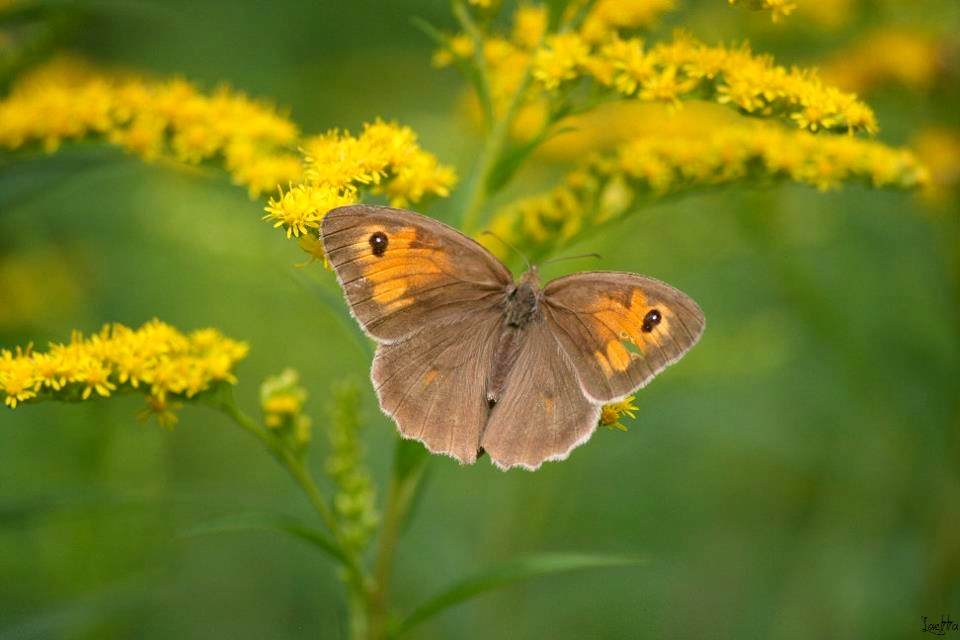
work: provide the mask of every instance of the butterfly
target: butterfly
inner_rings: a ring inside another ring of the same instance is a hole
[[[421,441],[431,452],[449,455],[467,465],[485,452],[498,467],[536,469],[545,461],[564,459],[595,432],[603,405],[622,400],[688,351],[699,340],[706,322],[698,305],[684,293],[653,278],[625,272],[581,272],[555,279],[541,289],[536,267],[530,267],[516,282],[508,268],[480,244],[441,222],[410,211],[373,205],[353,205],[333,209],[323,218],[320,233],[327,260],[335,272],[354,318],[377,345],[370,375],[382,410],[395,421],[402,437]]]

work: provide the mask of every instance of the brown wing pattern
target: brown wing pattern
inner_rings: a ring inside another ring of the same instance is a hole
[[[354,205],[331,210],[322,220],[321,235],[325,252],[345,293],[353,313],[363,328],[378,341],[391,341],[412,335],[426,324],[435,324],[468,319],[474,312],[500,303],[505,290],[512,281],[511,273],[482,246],[439,221],[404,210],[366,205]]]
[[[419,440],[432,452],[447,454],[466,464],[475,463],[481,432],[489,414],[484,389],[503,315],[497,308],[478,313],[471,317],[469,327],[458,324],[431,325],[430,329],[393,343],[379,345],[374,359],[371,376],[383,411],[395,420],[403,437]]]
[[[620,272],[584,272],[560,278],[549,283],[544,290],[544,312],[561,346],[575,367],[583,391],[594,401],[601,403],[617,400],[643,386],[665,367],[677,360],[697,342],[705,326],[704,314],[690,297],[669,285],[649,277]]]
[[[517,465],[534,471],[543,461],[565,459],[572,449],[586,441],[596,428],[601,407],[589,401],[580,389],[573,366],[563,352],[546,321],[542,318],[528,327],[524,343],[508,378],[503,396],[493,409],[480,443],[496,465],[503,470]]]

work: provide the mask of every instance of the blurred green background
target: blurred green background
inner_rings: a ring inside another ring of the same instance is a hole
[[[646,566],[565,574],[504,589],[448,611],[414,633],[422,638],[900,638],[920,635],[923,617],[960,621],[960,329],[958,290],[960,247],[955,199],[931,209],[917,195],[852,187],[826,193],[799,186],[737,186],[654,205],[567,254],[598,251],[603,269],[639,271],[665,280],[689,293],[704,308],[708,328],[699,346],[638,395],[639,415],[628,433],[601,430],[564,463],[549,463],[536,473],[498,471],[485,460],[470,468],[436,457],[413,524],[402,538],[394,589],[398,606],[409,609],[462,575],[518,554],[543,551],[609,552],[647,557]],[[0,636],[12,638],[345,638],[343,593],[330,562],[298,542],[265,532],[180,539],[178,533],[219,515],[262,509],[311,518],[307,502],[257,442],[211,411],[187,405],[172,433],[136,422],[139,397],[74,405],[38,404],[0,413]],[[30,265],[22,280],[41,301],[30,315],[0,324],[0,346],[66,340],[72,327],[89,332],[115,320],[135,327],[156,316],[185,331],[211,325],[252,345],[235,390],[243,408],[256,415],[259,382],[291,365],[311,392],[309,411],[322,429],[331,384],[350,377],[363,387],[369,461],[383,486],[394,441],[394,426],[380,415],[367,380],[369,357],[354,326],[331,314],[320,298],[336,285],[317,265],[301,268],[303,253],[260,219],[263,207],[219,174],[148,165],[112,149],[73,146],[53,156],[4,156],[0,171],[0,259]],[[218,81],[287,106],[304,131],[351,128],[379,116],[413,126],[423,146],[467,175],[480,141],[458,113],[462,85],[452,72],[430,69],[431,43],[409,23],[414,14],[452,31],[455,27],[446,2],[169,1],[81,3],[68,48],[103,62],[166,77],[178,73],[211,89]],[[849,19],[831,28],[801,16],[784,26],[718,1],[684,3],[655,33],[683,24],[706,42],[747,39],[785,64],[815,64],[878,23],[917,23],[949,35],[960,30],[954,3],[853,3]],[[879,118],[884,142],[904,145],[918,129],[957,112],[952,95],[893,86],[866,96]],[[526,194],[546,185],[550,167],[533,167],[511,189]],[[548,279],[586,266],[563,261],[545,269]],[[457,207],[456,197],[427,211],[444,218]]]

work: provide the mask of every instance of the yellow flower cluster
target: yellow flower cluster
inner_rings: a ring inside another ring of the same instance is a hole
[[[172,397],[191,398],[221,382],[235,383],[233,368],[248,353],[247,345],[224,336],[216,329],[204,329],[185,335],[159,320],[154,320],[135,330],[118,324],[104,326],[101,331],[87,338],[75,331],[69,344],[51,344],[47,352],[18,348],[14,351],[0,348],[0,391],[8,408],[15,408],[21,403],[46,399],[65,401],[87,400],[93,396],[107,397],[115,393],[136,390],[146,394],[150,412],[156,415],[162,424],[172,424],[176,419],[172,412]]]
[[[779,22],[784,18],[790,15],[797,7],[795,0],[746,0],[745,2],[740,0],[729,0],[730,5],[738,5],[755,10],[761,10],[770,11],[772,22]]]
[[[139,78],[105,74],[76,59],[60,58],[21,78],[0,105],[0,148],[18,149],[37,144],[54,153],[65,140],[102,139],[151,160],[164,156],[195,165],[208,160],[221,160],[237,184],[245,185],[252,197],[280,189],[279,195],[268,202],[265,217],[286,230],[288,236],[301,237],[317,227],[326,210],[357,201],[360,187],[388,197],[395,206],[404,206],[431,196],[446,197],[457,179],[453,168],[441,165],[436,157],[420,148],[412,129],[379,121],[365,125],[360,137],[336,131],[302,139],[296,126],[273,108],[223,86],[208,96],[183,79],[152,83]],[[299,146],[306,156],[290,151]]]
[[[632,395],[619,402],[606,405],[602,407],[599,425],[605,427],[609,430],[616,429],[626,432],[628,428],[620,422],[621,418],[625,415],[631,419],[635,419],[638,407],[634,405],[635,397]]]
[[[553,89],[579,76],[583,66],[590,66],[595,62],[589,55],[591,46],[604,42],[622,31],[629,31],[652,26],[661,14],[674,8],[676,0],[599,0],[586,10],[578,30],[555,34],[544,40],[549,20],[547,8],[542,5],[521,3],[513,14],[510,38],[489,33],[481,43],[491,102],[496,116],[502,116],[519,87],[528,68],[533,64],[533,73],[544,88]],[[469,35],[460,33],[449,38],[445,46],[434,53],[433,64],[442,67],[469,60],[476,52],[475,42]],[[572,22],[588,3],[581,1],[570,2],[564,17]]]
[[[753,54],[747,46],[705,45],[684,32],[677,32],[672,40],[648,45],[642,40],[620,31],[638,23],[641,5],[650,12],[655,3],[596,3],[578,30],[563,30],[554,34],[544,34],[546,9],[523,5],[515,15],[511,39],[495,35],[486,36],[481,43],[491,102],[496,115],[503,115],[529,69],[535,81],[525,100],[527,105],[545,100],[587,78],[610,97],[679,105],[680,100],[705,97],[752,115],[784,118],[809,131],[827,130],[875,132],[877,126],[873,111],[854,95],[824,84],[815,71],[777,66],[770,56]],[[469,63],[477,43],[462,34],[448,39],[447,46],[435,55],[434,62],[441,66],[456,62]],[[793,3],[769,0],[764,4],[777,15],[785,15]],[[605,27],[587,30],[592,18],[601,19]],[[546,120],[549,110],[541,108],[542,119]],[[661,3],[661,11],[671,3]]]
[[[640,40],[615,40],[601,49],[595,75],[600,82],[613,85],[621,94],[675,105],[679,99],[694,94],[712,96],[716,102],[733,106],[746,114],[789,118],[802,128],[814,131],[822,129],[876,131],[876,121],[872,110],[853,95],[823,84],[814,70],[789,69],[775,65],[770,56],[753,54],[746,45],[735,47],[703,45],[685,33],[677,33],[673,41],[656,44],[647,51]]]
[[[816,136],[763,121],[742,121],[736,123],[667,136],[654,134],[635,137],[608,153],[595,153],[566,177],[562,184],[546,194],[523,199],[508,206],[495,216],[489,227],[498,235],[540,257],[576,234],[580,229],[615,218],[635,208],[639,196],[657,197],[692,188],[723,184],[744,179],[758,181],[781,179],[812,185],[822,190],[837,187],[844,182],[863,181],[873,186],[907,189],[925,186],[929,179],[927,171],[909,151],[850,136]]]
[[[306,389],[301,386],[298,373],[292,369],[287,369],[277,376],[269,377],[262,383],[260,393],[262,410],[264,414],[264,423],[267,428],[278,432],[288,434],[296,446],[302,447],[309,443],[311,436],[311,422],[309,417],[303,413],[303,407],[307,397]]]
[[[616,159],[616,167],[631,178],[647,182],[654,191],[662,192],[691,184],[699,185],[725,182],[747,175],[753,165],[759,165],[759,170],[771,177],[782,178],[812,185],[821,190],[838,187],[843,182],[861,179],[876,187],[915,188],[926,180],[925,170],[908,150],[890,148],[880,143],[847,136],[818,137],[758,123],[715,132],[705,139],[669,141],[660,139],[632,141],[621,147]]]
[[[90,138],[108,141],[147,160],[165,157],[192,164],[220,158],[236,183],[246,186],[252,196],[271,191],[278,185],[299,179],[302,172],[300,156],[286,150],[296,144],[299,134],[297,127],[271,105],[253,100],[224,86],[207,96],[186,80],[153,81],[101,72],[75,59],[59,57],[19,79],[8,96],[0,102],[0,148],[18,149],[31,145],[38,145],[51,154],[64,142]]]
[[[840,51],[825,62],[822,68],[824,77],[839,86],[851,91],[866,92],[884,84],[898,84],[911,89],[925,89],[931,87],[943,70],[945,45],[938,37],[921,29],[901,27],[895,28],[887,27],[870,32],[851,46]]]
[[[394,206],[404,206],[431,196],[446,197],[457,180],[453,167],[441,165],[434,155],[421,149],[417,143],[415,134],[410,128],[379,121],[365,125],[359,137],[335,130],[305,140],[302,144],[305,156],[306,168],[303,182],[293,186],[268,201],[265,218],[273,221],[275,227],[284,227],[288,237],[310,236],[309,231],[317,229],[324,215],[335,207],[356,202],[360,188],[369,188],[373,193],[386,195]]]

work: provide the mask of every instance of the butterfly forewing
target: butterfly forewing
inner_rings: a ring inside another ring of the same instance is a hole
[[[451,228],[433,219],[404,210],[365,205],[353,205],[332,210],[323,218],[321,234],[327,259],[335,271],[356,318],[370,335],[379,341],[393,341],[411,335],[426,325],[467,320],[473,312],[499,304],[512,279],[510,272],[483,247]]]
[[[704,328],[704,314],[690,297],[669,285],[652,278],[624,272],[584,272],[560,278],[549,283],[544,290],[544,312],[559,343],[574,366],[582,389],[594,401],[602,403],[619,399],[643,386],[665,367],[677,360],[697,342]]]

